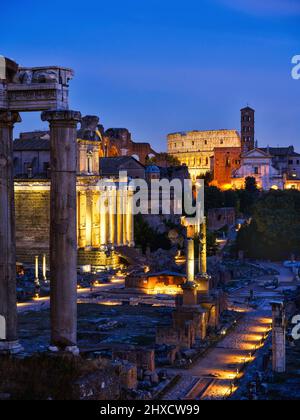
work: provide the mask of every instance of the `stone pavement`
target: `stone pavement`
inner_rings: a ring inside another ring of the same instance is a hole
[[[174,388],[167,393],[163,399],[167,400],[180,399],[185,398],[195,380],[213,379],[213,381],[205,391],[204,394],[200,392],[197,399],[222,399],[230,394],[232,388],[232,384],[244,364],[252,359],[255,348],[258,348],[264,335],[269,328],[271,321],[271,311],[268,312],[259,310],[249,312],[241,320],[235,330],[231,332],[192,367],[185,371],[177,369],[169,369],[170,373],[181,375],[181,378]]]
[[[191,389],[198,379],[200,385],[203,380],[213,380],[204,392],[201,391],[201,386],[199,386],[199,393],[197,397],[193,391],[193,399],[223,399],[229,397],[236,389],[233,382],[242,375],[240,372],[245,363],[252,362],[255,360],[255,350],[262,347],[262,340],[265,334],[270,331],[271,319],[271,310],[270,301],[282,299],[282,288],[275,290],[266,290],[258,285],[262,282],[261,277],[256,284],[249,286],[232,293],[229,298],[232,307],[237,310],[245,313],[236,328],[232,331],[203,357],[188,370],[173,369],[169,369],[170,373],[182,376],[177,383],[162,399],[166,400],[183,399],[187,397]],[[297,287],[293,280],[293,275],[289,270],[277,264],[263,264],[264,267],[270,267],[274,268],[280,272],[279,278],[281,285],[288,285],[292,288]],[[256,299],[256,308],[247,307],[245,300],[249,295],[252,288]]]

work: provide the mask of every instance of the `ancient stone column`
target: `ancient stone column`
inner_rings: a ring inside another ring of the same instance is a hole
[[[273,371],[277,373],[286,373],[286,322],[285,311],[283,302],[272,302],[272,317],[273,321],[272,344],[272,351],[273,367]]]
[[[116,216],[116,191],[113,187],[109,191],[109,216],[110,236],[109,241],[112,246],[114,246],[116,242],[116,221],[117,223]]]
[[[107,245],[108,241],[107,239],[108,235],[108,224],[107,203],[107,190],[105,189],[106,190],[101,190],[100,209],[100,228],[101,226],[100,233],[100,240],[101,246],[103,246]]]
[[[202,273],[206,274],[207,272],[207,229],[206,218],[204,218],[203,222],[201,225],[200,239],[199,250],[199,259],[200,263],[199,272]]]
[[[188,281],[182,285],[183,293],[183,306],[193,306],[197,305],[197,285],[192,281]]]
[[[16,285],[16,261],[15,238],[15,220],[14,197],[13,151],[13,127],[15,123],[21,121],[19,114],[15,112],[0,111],[0,315],[2,327],[0,333],[0,351],[15,353],[22,349],[18,342],[17,329]]]
[[[86,192],[84,191],[79,191],[78,194],[78,206],[77,204],[78,210],[78,247],[81,249],[85,248],[87,244],[86,237]]]
[[[50,259],[51,281],[51,349],[78,352],[77,345],[77,248],[76,225],[76,179],[77,157],[77,124],[81,119],[80,112],[65,110],[47,111],[42,113],[42,120],[50,122],[51,153],[50,157],[51,165],[51,194],[50,217]]]
[[[195,267],[194,248],[194,239],[190,238],[187,241],[187,278],[188,282],[192,282],[194,281],[195,273]]]
[[[100,244],[100,219],[99,198],[99,192],[97,191],[92,191],[92,247],[95,249],[99,248]]]
[[[47,275],[46,260],[46,254],[43,254],[42,260],[42,264],[43,280],[46,281],[47,279]]]
[[[117,192],[117,244],[118,246],[122,246],[123,242],[123,228],[122,226],[123,222],[122,207],[123,209],[122,202],[122,194],[120,189],[118,189]]]
[[[122,192],[123,210],[123,226],[122,224],[123,230],[123,245],[127,246],[128,245],[127,238],[127,196],[128,190],[127,192],[127,187],[123,186]]]
[[[39,284],[39,256],[35,256],[35,284]]]
[[[134,224],[133,205],[133,192],[128,189],[127,211],[127,238],[128,246],[130,247],[134,247],[135,243],[134,242]]]
[[[87,188],[86,195],[86,246],[87,248],[91,248],[92,246],[92,191],[88,189]]]

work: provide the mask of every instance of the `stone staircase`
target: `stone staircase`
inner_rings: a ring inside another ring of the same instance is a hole
[[[127,262],[130,266],[139,267],[143,267],[147,265],[147,259],[140,251],[135,248],[131,247],[124,246],[122,247],[117,247],[116,249],[116,253]]]

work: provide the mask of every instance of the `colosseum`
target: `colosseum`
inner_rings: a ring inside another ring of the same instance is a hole
[[[181,164],[185,164],[188,168],[192,179],[195,180],[199,177],[213,170],[213,166],[214,150],[217,148],[222,148],[241,147],[241,140],[238,131],[234,130],[212,130],[210,131],[193,131],[173,133],[168,135],[168,153],[178,159]]]

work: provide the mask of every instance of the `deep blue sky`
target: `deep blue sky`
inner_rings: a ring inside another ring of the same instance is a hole
[[[300,53],[300,0],[106,0],[79,1],[71,0],[42,2],[30,0],[3,2],[1,6],[0,53],[16,60],[19,64],[29,66],[55,64],[74,68],[76,75],[71,84],[71,107],[82,112],[98,115],[105,127],[128,127],[137,141],[150,141],[157,150],[166,150],[166,134],[170,132],[197,129],[239,128],[239,109],[248,103],[257,110],[257,127],[256,134],[260,145],[294,144],[300,150],[300,82],[291,78],[291,57]],[[23,118],[22,130],[38,129],[44,127],[37,114],[25,114]]]

